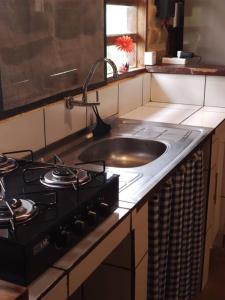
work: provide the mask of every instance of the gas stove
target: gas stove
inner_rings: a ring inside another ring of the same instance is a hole
[[[119,183],[117,175],[106,173],[104,162],[97,162],[102,164],[102,172],[85,171],[85,164],[81,165],[66,166],[57,156],[53,163],[42,163],[34,161],[32,151],[30,160],[17,160],[5,154],[0,156],[0,252],[0,278],[26,286],[50,266],[110,215],[118,206]]]

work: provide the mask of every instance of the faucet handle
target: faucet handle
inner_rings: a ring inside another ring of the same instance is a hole
[[[69,96],[64,98],[65,100],[65,102],[66,108],[70,110],[73,109],[74,106],[86,107],[90,107],[90,106],[92,107],[98,105],[100,105],[100,103],[96,101],[97,102],[84,102],[81,100],[77,100],[73,98],[75,97],[71,96]]]

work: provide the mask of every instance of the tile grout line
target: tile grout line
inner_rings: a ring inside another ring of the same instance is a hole
[[[47,143],[46,130],[46,119],[45,110],[43,107],[43,119],[44,123],[43,121],[44,125],[43,123],[44,127],[44,142],[45,146],[44,144],[45,148],[47,147]]]
[[[203,107],[203,106],[194,111],[187,117],[178,124],[182,125],[182,123],[189,119],[191,117],[196,113],[200,111]]]
[[[204,87],[204,91],[203,102],[203,108],[205,106],[206,94],[206,86],[207,76],[205,75]]]

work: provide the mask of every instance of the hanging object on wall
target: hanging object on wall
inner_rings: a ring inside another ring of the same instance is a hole
[[[175,0],[155,0],[155,4],[157,8],[157,17],[162,20],[167,20],[173,17],[174,15],[175,4]]]

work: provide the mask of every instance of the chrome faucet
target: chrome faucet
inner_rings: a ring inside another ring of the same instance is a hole
[[[98,65],[102,62],[106,62],[110,64],[113,70],[113,77],[114,79],[118,78],[118,73],[117,68],[115,64],[111,59],[107,58],[102,58],[104,59],[99,59],[92,65],[85,81],[82,88],[82,100],[75,100],[73,96],[65,97],[66,106],[68,109],[72,109],[75,106],[92,106],[92,107],[100,104],[98,98],[98,92],[96,92],[96,102],[88,102],[87,97],[87,93],[89,84],[96,70]]]

